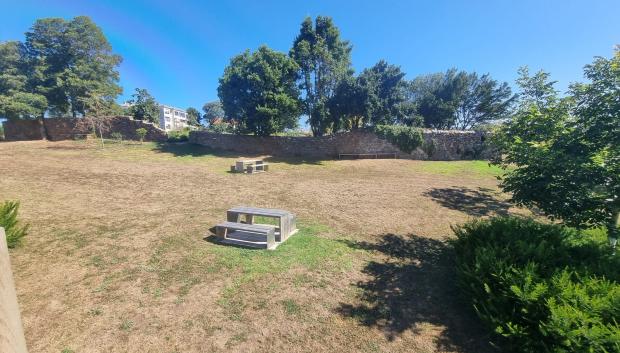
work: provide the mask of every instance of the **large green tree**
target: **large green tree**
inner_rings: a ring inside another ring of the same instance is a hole
[[[214,123],[218,119],[225,120],[225,113],[222,104],[219,100],[215,100],[217,101],[208,102],[204,104],[202,109],[204,113],[203,116],[205,123],[210,124]]]
[[[299,35],[295,39],[289,54],[298,63],[300,70],[300,87],[303,91],[304,112],[308,117],[308,122],[315,136],[323,135],[332,131],[333,127],[333,121],[329,115],[328,101],[334,94],[339,82],[352,74],[350,54],[352,48],[348,41],[340,39],[340,33],[330,17],[317,16],[313,25],[312,19],[308,17],[302,23]]]
[[[264,136],[296,127],[300,111],[299,92],[296,85],[299,68],[295,62],[284,54],[272,50],[265,46],[261,46],[256,52],[252,53],[248,51],[232,58],[230,64],[226,67],[218,88],[218,94],[227,117],[238,122],[241,132],[249,132],[259,135]]]
[[[119,75],[116,67],[121,63],[121,57],[112,53],[112,48],[101,30],[88,16],[78,16],[68,21],[58,18],[49,18],[37,20],[26,34],[26,39],[24,46],[28,80],[28,85],[33,92],[44,95],[48,102],[48,109],[52,114],[61,116],[69,113],[74,117],[85,113],[84,99],[94,92],[108,100],[114,100],[122,91],[118,83]]]
[[[336,87],[333,95],[328,102],[329,111],[334,131],[342,129],[355,129],[364,127],[396,123],[404,121],[407,115],[406,96],[406,81],[402,78],[406,75],[397,67],[382,60],[370,68],[365,70],[356,78],[348,77],[341,80]]]
[[[131,104],[129,110],[130,114],[137,120],[143,120],[148,121],[153,123],[157,123],[159,118],[159,105],[155,99],[146,89],[136,88],[134,94],[132,94],[132,99],[127,102]]]
[[[568,225],[585,226],[607,225],[610,235],[617,231],[617,219],[620,208],[620,49],[612,59],[598,58],[584,69],[585,76],[590,82],[571,85],[568,97],[558,98],[546,73],[540,73],[531,78],[526,71],[521,71],[521,78],[517,81],[521,87],[521,104],[511,120],[494,135],[501,152],[496,162],[507,169],[502,184],[503,190],[513,193],[513,200],[522,205],[533,206],[545,212],[549,217],[564,220]]]
[[[410,95],[416,114],[421,116],[426,127],[442,129],[471,129],[489,122],[506,118],[515,99],[508,84],[495,81],[487,74],[479,76],[476,72],[470,73],[451,69],[446,72],[428,75],[416,78],[410,83]]]
[[[10,119],[30,119],[42,117],[47,107],[47,99],[42,95],[31,92],[27,84],[28,78],[26,74],[23,52],[20,42],[10,42],[0,43],[0,116]]]
[[[198,126],[200,125],[201,115],[199,111],[196,108],[190,107],[186,109],[186,111],[187,115],[189,124],[191,125]]]

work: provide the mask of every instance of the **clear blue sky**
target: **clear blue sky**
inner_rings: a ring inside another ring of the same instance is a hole
[[[592,61],[593,56],[612,56],[614,44],[620,44],[620,0],[540,0],[398,1],[282,0],[184,1],[74,0],[58,1],[0,0],[2,19],[0,26],[0,40],[23,40],[23,34],[37,18],[50,17],[70,18],[77,15],[89,15],[103,30],[116,52],[124,58],[120,71],[124,94],[118,101],[125,101],[136,87],[147,88],[160,102],[185,108],[190,106],[201,107],[204,102],[216,99],[218,80],[231,57],[249,48],[253,50],[262,44],[287,53],[305,16],[327,15],[333,17],[343,36],[353,44],[352,61],[357,72],[381,59],[401,66],[409,78],[454,67],[490,74],[495,78],[513,84],[518,66],[527,65],[533,70],[542,68],[551,72],[564,90],[571,81],[582,80],[582,66]]]

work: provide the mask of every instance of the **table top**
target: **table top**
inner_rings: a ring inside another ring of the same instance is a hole
[[[230,209],[227,211],[246,214],[250,214],[263,216],[280,217],[289,215],[293,214],[291,212],[284,210],[276,209],[262,208],[242,206],[238,206]]]

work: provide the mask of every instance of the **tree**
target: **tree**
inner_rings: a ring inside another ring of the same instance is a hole
[[[201,114],[196,108],[190,107],[186,109],[186,113],[188,117],[188,121],[190,125],[199,126],[200,126]]]
[[[121,63],[121,57],[112,53],[112,49],[100,28],[85,16],[78,16],[69,21],[57,18],[38,19],[26,35],[26,40],[23,46],[25,54],[25,66],[27,67],[28,87],[33,93],[41,94],[46,97],[48,104],[48,109],[52,114],[61,115],[70,112],[74,117],[84,114],[85,110],[83,103],[88,93],[97,91],[106,96],[116,97],[123,91],[118,84],[119,75],[115,68]]]
[[[157,123],[159,118],[159,105],[152,95],[145,89],[136,88],[134,94],[132,94],[132,99],[128,101],[131,104],[130,109],[130,113],[135,119],[148,121],[153,123]]]
[[[511,106],[516,97],[512,95],[511,90],[507,83],[500,83],[492,78],[487,74],[480,76],[476,73],[469,73],[452,69],[444,73],[429,75],[415,79],[410,86],[410,96],[414,99],[413,104],[416,108],[416,114],[423,117],[425,126],[433,128],[446,129],[471,129],[488,122],[504,118],[508,115]]]
[[[106,95],[106,92],[87,92],[80,102],[84,110],[84,118],[79,120],[79,124],[81,124],[86,128],[91,128],[96,137],[98,132],[103,149],[105,147],[104,138],[104,134],[110,131],[110,125],[109,116],[113,115],[117,112],[118,106],[114,101],[112,97]]]
[[[23,51],[19,42],[6,42],[0,44],[0,116],[10,119],[34,119],[42,116],[47,107],[47,101],[43,95],[29,92],[26,84],[27,80],[24,64]]]
[[[147,134],[147,130],[144,128],[139,128],[135,131],[140,141],[140,143],[143,143],[144,139]]]
[[[299,34],[296,38],[290,51],[290,57],[296,61],[300,68],[300,87],[304,92],[303,102],[304,113],[309,117],[309,121],[314,136],[320,136],[330,132],[334,126],[329,114],[328,102],[332,97],[339,82],[352,74],[350,54],[352,48],[348,41],[341,40],[339,30],[333,23],[332,19],[328,17],[318,16],[313,27],[312,19],[308,17],[303,21]]]
[[[288,129],[295,128],[300,111],[299,92],[296,86],[297,72],[299,68],[295,62],[284,54],[272,50],[265,46],[261,46],[256,52],[252,53],[248,51],[232,58],[222,77],[218,89],[218,94],[227,117],[238,122],[241,132],[251,132],[257,135],[265,136]]]
[[[598,58],[584,69],[585,76],[590,82],[571,85],[568,97],[558,98],[547,74],[542,74],[538,80],[518,80],[522,93],[522,104],[509,122],[494,135],[501,154],[495,162],[505,168],[507,172],[501,184],[503,190],[513,194],[513,199],[517,204],[537,207],[553,219],[560,219],[569,225],[582,227],[606,225],[611,236],[617,237],[617,221],[620,208],[620,49],[612,59]],[[544,95],[539,94],[541,87],[546,87]]]
[[[205,123],[212,124],[218,119],[225,120],[225,113],[221,103],[218,99],[217,101],[208,102],[204,104],[202,109],[204,113],[203,116]]]
[[[372,67],[363,71],[358,78],[360,86],[365,87],[368,94],[367,101],[365,105],[367,124],[374,126],[386,124],[393,124],[398,121],[402,121],[406,116],[405,104],[406,98],[406,83],[403,79],[405,75],[398,66],[388,64],[386,61],[382,60]]]
[[[385,124],[392,124],[403,121],[406,116],[406,89],[406,83],[403,79],[405,75],[398,66],[390,65],[382,60],[369,69],[365,69],[357,78],[347,77],[341,80],[336,87],[333,95],[328,102],[329,114],[334,132],[340,129],[354,129]]]

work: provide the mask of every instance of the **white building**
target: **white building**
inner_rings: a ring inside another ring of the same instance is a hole
[[[179,130],[189,126],[188,119],[186,111],[182,109],[164,105],[160,105],[159,120],[159,126],[166,131]]]

